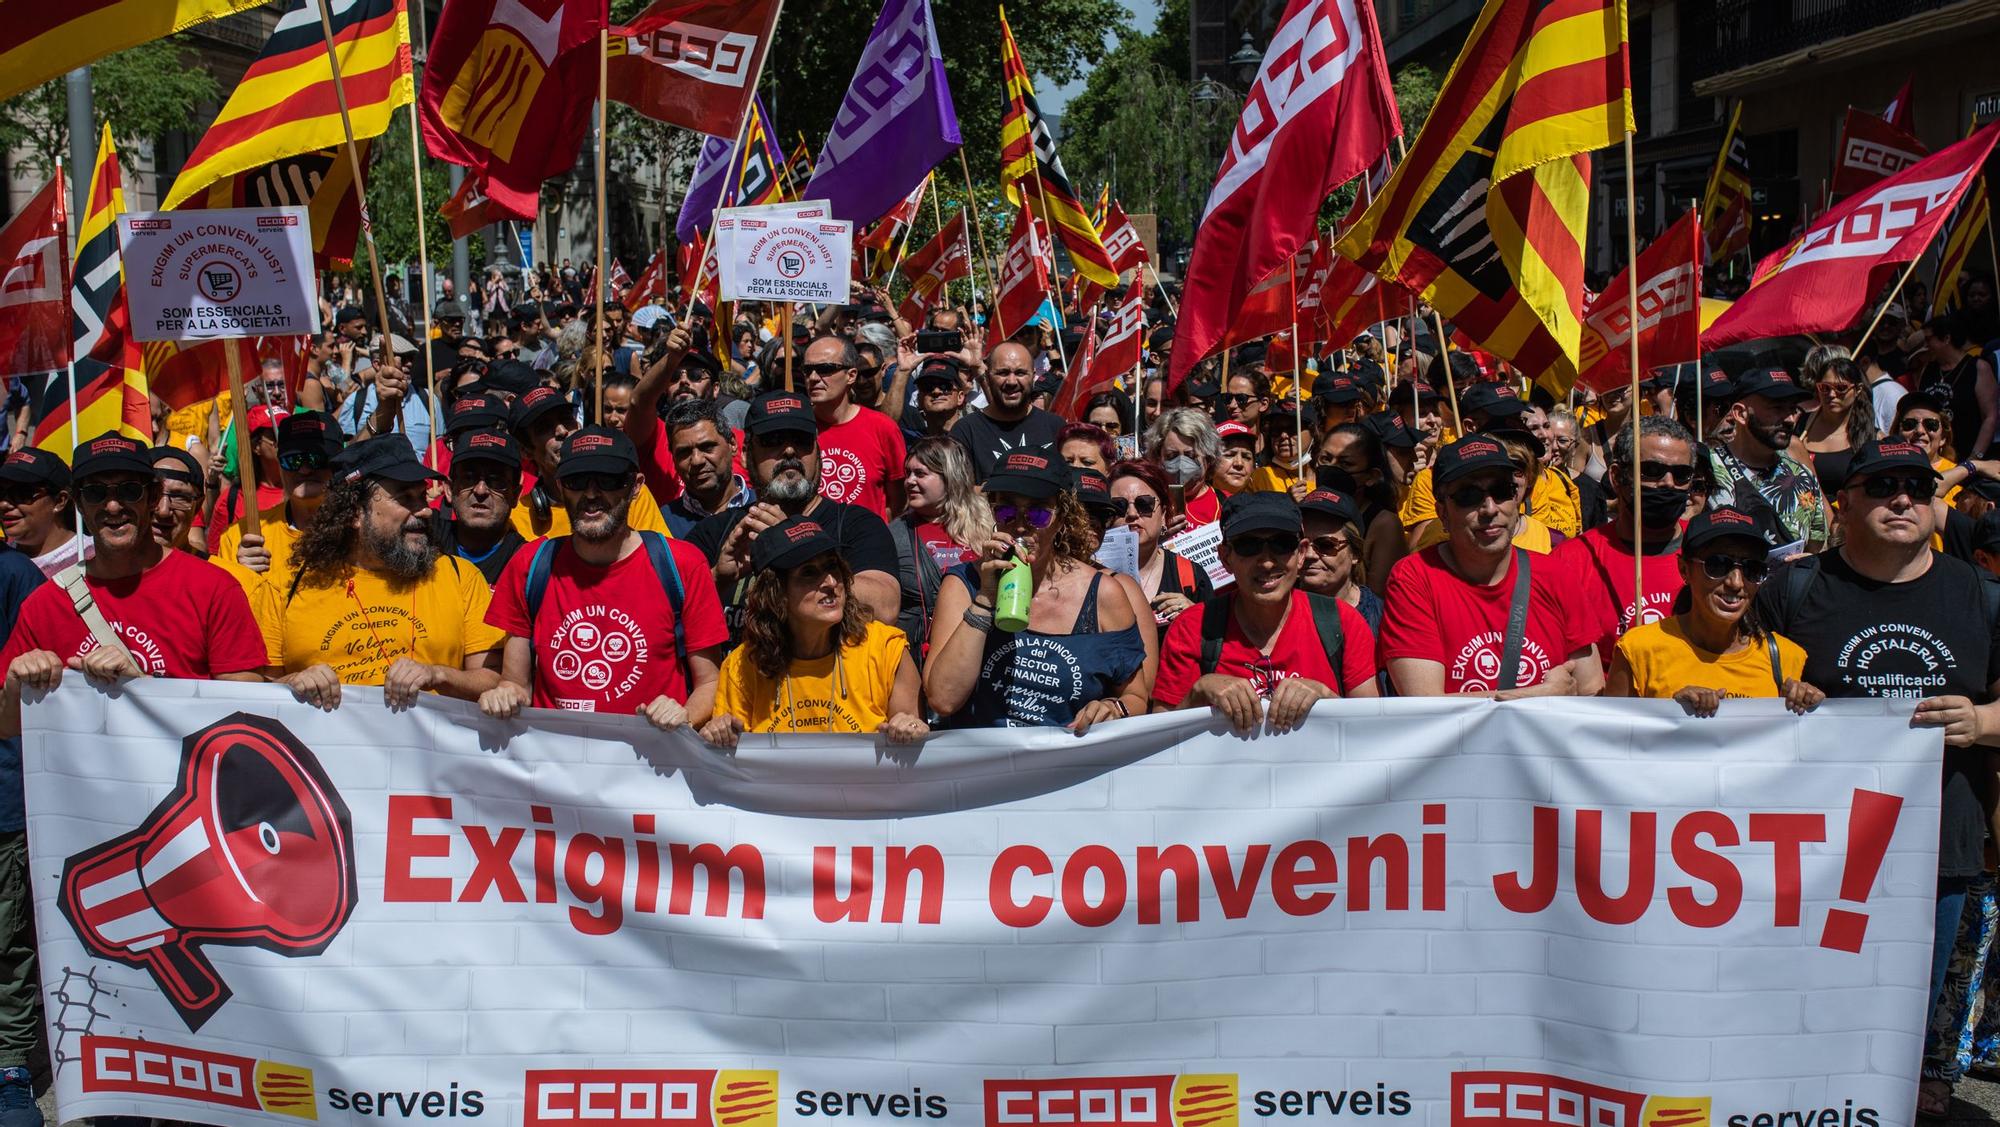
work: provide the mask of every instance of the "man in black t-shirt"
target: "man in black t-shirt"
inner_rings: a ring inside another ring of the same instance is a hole
[[[950,436],[966,449],[973,466],[975,482],[983,483],[1000,460],[1011,450],[1052,444],[1065,422],[1060,416],[1033,406],[1035,375],[1033,354],[1023,345],[1008,341],[993,349],[982,381],[987,402],[980,410],[965,417],[951,428]]]
[[[1931,549],[1936,517],[1931,501],[1938,475],[1920,446],[1898,441],[1866,443],[1853,457],[1839,489],[1839,518],[1845,535],[1842,547],[1780,568],[1762,585],[1756,606],[1766,625],[1803,647],[1807,656],[1803,679],[1833,697],[1919,698],[1912,724],[1944,729],[1945,755],[1940,828],[1938,912],[1931,987],[1933,1000],[1940,991],[1969,881],[1983,872],[1986,819],[1978,796],[1994,783],[1984,747],[2000,746],[2000,631],[1994,627],[1999,598],[1977,568]]]
[[[710,559],[733,639],[741,636],[744,596],[751,576],[750,551],[757,534],[789,517],[811,513],[840,541],[841,555],[854,572],[854,594],[868,605],[881,622],[896,623],[901,604],[898,555],[886,523],[866,508],[825,499],[819,493],[818,429],[813,409],[802,393],[774,390],[755,398],[745,422],[748,464],[757,503],[712,515],[694,526],[686,539]]]

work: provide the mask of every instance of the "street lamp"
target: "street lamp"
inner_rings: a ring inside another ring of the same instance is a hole
[[[1253,82],[1262,61],[1262,54],[1254,45],[1251,34],[1246,30],[1242,36],[1238,50],[1228,58],[1227,62],[1240,85],[1246,88]]]

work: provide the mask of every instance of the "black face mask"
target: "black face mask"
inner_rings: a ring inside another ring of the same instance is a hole
[[[1640,504],[1642,525],[1647,528],[1666,528],[1675,524],[1684,511],[1690,495],[1690,489],[1661,485],[1646,485],[1642,490]]]

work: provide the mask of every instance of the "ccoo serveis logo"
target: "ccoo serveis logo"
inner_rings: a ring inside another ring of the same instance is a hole
[[[80,1089],[85,1093],[118,1093],[167,1098],[313,1120],[318,1120],[313,1071],[301,1066],[238,1056],[205,1049],[128,1038],[87,1035],[81,1041],[83,1072]]]
[[[660,1069],[583,1069],[579,1070],[537,1070],[526,1073],[523,1118],[524,1127],[571,1127],[579,1123],[607,1127],[773,1127],[777,1124],[778,1072],[770,1070]]]
[[[1178,1076],[1164,1075],[984,1081],[985,1127],[1236,1127],[1238,1120],[1238,1082],[1236,1074],[1191,1074]]]
[[[1454,1072],[1452,1079],[1451,1127],[1710,1127],[1711,1099],[1707,1096],[1663,1096],[1629,1092],[1549,1074],[1511,1071]]]

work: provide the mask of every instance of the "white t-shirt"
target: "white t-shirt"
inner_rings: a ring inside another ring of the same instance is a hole
[[[1899,401],[1909,392],[1900,384],[1885,374],[1869,386],[1878,434],[1889,436],[1893,434],[1893,426]]]

